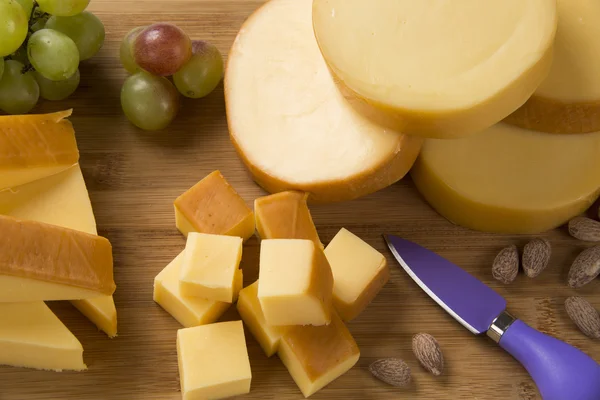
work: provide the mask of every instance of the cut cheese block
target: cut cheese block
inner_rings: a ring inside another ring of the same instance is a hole
[[[428,139],[411,174],[418,189],[428,202],[441,214],[452,222],[472,229],[490,232],[513,233],[539,233],[559,226],[585,210],[593,203],[600,193],[600,133],[565,135],[554,135],[521,129],[507,124],[498,124],[473,137],[449,141]]]
[[[18,218],[47,223],[96,235],[97,233],[96,224],[90,200],[80,166],[76,164],[63,172],[17,187],[0,191],[0,214],[8,215]],[[97,298],[71,301],[73,305],[102,330],[112,337],[116,336],[117,330],[117,311],[112,296],[101,296]]]
[[[291,327],[283,334],[278,352],[280,358],[305,397],[309,397],[351,369],[356,363],[360,357],[360,351],[354,339],[347,328],[338,316],[333,312],[331,324],[324,326],[299,326]]]
[[[341,318],[345,321],[349,321],[357,317],[372,301],[389,279],[390,273],[385,256],[358,237],[347,230],[342,228],[327,246],[325,253],[331,267],[334,278],[333,304]]]
[[[228,303],[208,300],[196,297],[186,297],[181,295],[179,281],[181,266],[184,256],[184,252],[182,252],[156,276],[154,283],[154,300],[184,327],[190,327],[213,323],[229,308],[230,304]]]
[[[195,400],[220,399],[249,393],[252,377],[242,321],[232,321],[182,329],[177,332],[177,350],[181,389],[183,400]]]
[[[526,128],[553,133],[579,133],[600,131],[600,75],[598,71],[600,63],[600,2],[586,0],[557,0],[558,16],[558,27],[554,47],[553,64],[549,75],[526,104],[506,119],[507,122]]]
[[[176,199],[174,204],[177,227],[186,238],[189,232],[197,232],[221,235],[238,236],[246,240],[252,236],[255,230],[253,213],[234,189],[225,179],[219,171],[214,171]]]
[[[71,115],[71,110],[51,114],[35,115],[0,116],[0,189],[8,188],[17,186],[58,173],[72,166],[78,162],[79,156],[74,131],[71,123],[66,118]]]
[[[258,297],[258,280],[256,282],[240,291],[237,306],[237,310],[247,327],[268,357],[272,356],[278,349],[280,340],[282,335],[289,327],[275,326],[267,324]]]
[[[239,154],[257,182],[271,193],[289,190],[307,191],[312,202],[328,202],[348,200],[380,190],[401,179],[411,167],[420,149],[421,139],[402,135],[373,123],[357,113],[338,91],[315,42],[312,26],[311,8],[312,0],[274,0],[265,4],[249,18],[240,31],[231,49],[225,79],[225,91],[228,120],[231,137]]]
[[[552,49],[557,23],[556,0],[463,0],[459,1],[437,0],[315,0],[313,8],[314,32],[323,55],[345,93],[357,98],[358,109],[390,127],[402,129],[407,133],[436,138],[454,138],[478,132],[498,122],[524,104],[548,74],[552,61]]]
[[[258,296],[265,319],[269,325],[325,325],[330,323],[332,303],[333,277],[330,266],[322,250],[309,240],[297,239],[269,239],[261,241]]]
[[[111,295],[114,291],[112,248],[109,241],[102,237],[39,222],[18,219],[6,216],[0,216],[0,231],[3,238],[0,242],[0,302],[13,302],[43,300],[71,300],[97,297],[101,295]]]
[[[306,239],[311,240],[318,246],[323,248],[309,210],[307,203],[308,193],[293,191],[287,191],[268,196],[257,198],[254,203],[254,210],[256,222],[256,228],[259,235],[262,239]]]
[[[205,234],[191,231],[188,235],[182,263],[179,283],[181,295],[188,297],[198,297],[210,300],[232,303],[236,295],[236,290],[239,285],[238,278],[239,265],[242,257],[242,247],[243,241],[241,237]]]
[[[81,371],[87,368],[83,360],[83,348],[80,342],[74,336],[42,301],[37,302],[15,303],[0,303],[0,365],[6,365],[56,371],[69,370]]]

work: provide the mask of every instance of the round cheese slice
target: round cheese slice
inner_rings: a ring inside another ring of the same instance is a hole
[[[600,2],[588,0],[557,0],[558,14],[558,27],[554,48],[554,61],[549,75],[526,104],[508,118],[507,122],[526,128],[553,133],[579,133],[600,131]]]
[[[378,122],[402,129],[407,133],[436,138],[454,138],[478,132],[501,120],[523,105],[547,75],[551,66],[553,41],[557,24],[555,0],[315,0],[313,8],[314,31],[321,50],[331,70],[339,80],[343,89],[359,98],[357,104],[362,112],[374,113]]]
[[[379,190],[401,179],[414,163],[422,143],[422,139],[405,135],[377,125],[356,112],[338,91],[317,46],[312,29],[311,8],[312,0],[272,0],[264,5],[250,17],[241,29],[231,49],[225,79],[226,104],[231,138],[241,157],[258,183],[271,193],[292,189],[308,192],[311,202],[330,202],[348,200]]]
[[[551,135],[499,123],[479,134],[466,138],[448,141],[435,139],[427,140],[423,146],[422,152],[413,169],[411,175],[418,189],[428,202],[442,215],[452,222],[465,227],[486,232],[513,233],[539,233],[559,226],[590,207],[600,194],[600,133],[569,135]]]

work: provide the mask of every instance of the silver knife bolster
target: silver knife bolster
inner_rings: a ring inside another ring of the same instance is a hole
[[[495,343],[499,343],[502,337],[511,325],[516,319],[516,318],[506,311],[504,311],[497,317],[496,317],[487,331],[487,336],[492,339]]]

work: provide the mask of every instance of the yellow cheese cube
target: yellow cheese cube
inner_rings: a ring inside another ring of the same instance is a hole
[[[234,299],[236,274],[239,268],[242,254],[242,238],[238,237],[218,235],[212,235],[194,232],[190,232],[188,236],[181,269],[180,282],[180,288],[182,296],[190,296],[203,298],[211,300],[232,303]]]
[[[77,163],[79,158],[79,154],[72,125],[66,118],[71,115],[71,110],[49,114],[34,115],[0,116],[0,189],[18,186],[61,172]]]
[[[292,327],[282,336],[278,353],[280,358],[305,397],[308,397],[345,373],[355,365],[360,356],[360,351],[355,341],[345,325],[334,311],[331,323],[325,326],[298,326]]]
[[[0,303],[0,365],[6,365],[56,371],[69,370],[81,371],[87,368],[83,361],[83,349],[81,344],[74,336],[42,301],[15,303]]]
[[[154,301],[158,304],[176,319],[179,323],[185,327],[191,327],[213,323],[229,308],[230,304],[222,302],[214,301],[193,297],[182,297],[179,287],[180,270],[184,255],[182,251],[178,256],[161,271],[156,277],[154,283]]]
[[[237,309],[242,319],[256,340],[262,348],[268,357],[272,356],[278,349],[281,336],[287,329],[287,327],[279,326],[272,326],[267,324],[258,298],[258,280],[251,285],[243,289],[239,294],[239,298],[237,304]]]
[[[113,278],[113,267],[112,248],[109,241],[102,237],[35,221],[21,220],[6,216],[0,216],[0,294],[0,302],[11,302],[45,300],[67,300],[91,298],[103,295],[111,295],[116,288]]]
[[[388,280],[390,275],[385,256],[343,227],[325,249],[325,254],[330,264],[334,278],[333,301],[334,306],[341,318],[346,321],[350,321],[360,314],[375,297]]]
[[[254,215],[252,211],[219,171],[214,171],[176,199],[174,203],[177,229],[186,236],[191,232],[198,232],[242,237],[245,241],[254,234]]]
[[[195,400],[218,399],[249,393],[252,377],[245,339],[242,321],[231,321],[184,329],[180,329],[177,334],[177,343],[178,361],[181,389],[183,400]]]
[[[261,242],[258,296],[266,320],[269,325],[324,325],[330,322],[331,317],[333,278],[330,266],[322,250],[309,240],[297,239],[268,239]]]
[[[312,240],[317,245],[323,248],[309,210],[307,203],[308,193],[293,191],[287,191],[263,197],[256,199],[254,203],[254,209],[257,232],[262,239],[305,239]]]

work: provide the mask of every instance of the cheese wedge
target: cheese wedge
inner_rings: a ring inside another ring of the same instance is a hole
[[[490,232],[513,233],[539,233],[559,226],[588,208],[598,198],[600,187],[600,133],[564,135],[553,135],[522,129],[506,124],[498,124],[477,135],[453,141],[428,140],[411,174],[415,185],[428,202],[441,214],[452,222],[472,229]]]
[[[35,115],[0,116],[0,189],[8,188],[17,186],[58,173],[72,166],[78,162],[79,156],[74,131],[70,122],[64,118],[71,116],[71,110],[51,114]]]
[[[600,131],[600,75],[597,70],[600,63],[600,43],[598,39],[600,32],[600,3],[588,0],[557,0],[558,16],[558,28],[555,41],[553,62],[550,73],[533,95],[522,107],[505,120],[520,127],[551,133],[579,133]]]
[[[252,377],[242,321],[231,321],[202,326],[180,329],[177,333],[177,345],[178,363],[182,396],[183,400],[195,400],[220,399],[249,393]]]
[[[334,277],[333,304],[341,318],[345,321],[349,321],[357,317],[373,300],[389,279],[390,273],[385,256],[358,237],[342,227],[325,249],[325,254],[329,262]]]
[[[196,297],[186,297],[181,295],[179,281],[181,266],[184,256],[184,252],[182,252],[157,275],[154,282],[154,301],[158,304],[182,325],[185,327],[190,327],[213,323],[230,307],[229,303],[208,300]],[[238,282],[238,288],[241,289],[241,284]]]
[[[266,321],[258,297],[258,280],[251,285],[243,289],[239,294],[239,298],[236,306],[239,314],[251,333],[268,357],[272,356],[278,349],[280,340],[282,335],[289,328],[284,326],[270,326]]]
[[[2,238],[0,242],[0,302],[13,302],[43,300],[70,300],[97,297],[101,295],[111,295],[114,291],[112,248],[109,241],[105,238],[52,225],[5,216],[0,216],[0,230]]]
[[[357,113],[338,91],[314,39],[311,12],[312,0],[274,0],[266,3],[245,22],[232,47],[225,76],[225,92],[228,121],[231,138],[240,156],[258,184],[271,193],[292,190],[307,192],[311,202],[333,202],[353,199],[382,189],[401,179],[411,167],[420,149],[421,139],[403,135],[375,124]]]
[[[254,214],[219,171],[214,171],[176,199],[174,204],[177,227],[186,238],[189,232],[197,232],[221,235],[238,236],[247,241],[255,232],[254,219]]]
[[[478,132],[498,122],[524,104],[548,74],[552,63],[552,49],[557,23],[556,0],[464,0],[458,1],[436,0],[315,0],[313,8],[314,32],[325,60],[345,93],[357,98],[358,109],[379,122],[407,133],[436,138],[454,138]]]
[[[297,326],[291,327],[282,335],[278,355],[305,397],[309,397],[351,369],[356,363],[360,357],[360,351],[353,337],[339,317],[333,312],[331,324],[323,326]]]
[[[269,325],[324,325],[330,323],[332,303],[333,277],[330,266],[322,250],[311,241],[300,239],[269,239],[261,241],[258,296],[265,319]]]
[[[0,191],[0,213],[18,218],[47,223],[96,235],[97,233],[96,224],[90,200],[80,166],[77,164],[62,172],[18,187]],[[102,297],[71,301],[74,306],[110,337],[116,336],[117,330],[117,314],[115,304],[112,296],[100,296]]]
[[[287,191],[268,196],[257,198],[254,203],[254,209],[257,232],[262,239],[304,239],[311,240],[318,246],[323,248],[309,210],[307,203],[308,193],[293,191]]]
[[[83,348],[80,342],[74,336],[42,301],[21,303],[0,303],[0,355],[0,365],[5,365],[55,371],[70,370],[81,371],[87,368],[83,360]]]

